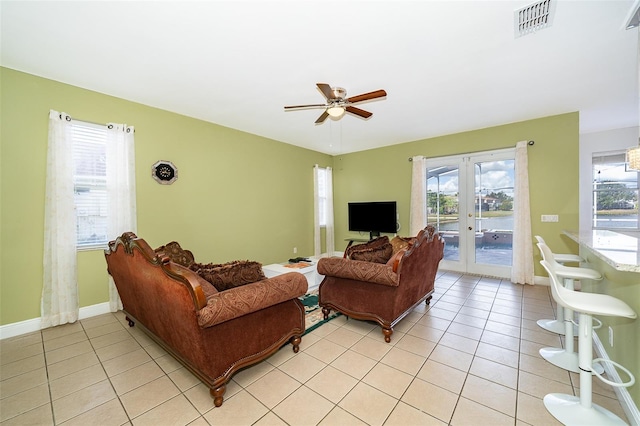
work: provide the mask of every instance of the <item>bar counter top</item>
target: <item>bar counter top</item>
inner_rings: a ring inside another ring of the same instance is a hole
[[[605,230],[595,230],[579,233],[565,230],[563,233],[583,247],[588,249],[603,261],[615,269],[620,271],[635,272],[640,272],[640,239],[616,232]]]

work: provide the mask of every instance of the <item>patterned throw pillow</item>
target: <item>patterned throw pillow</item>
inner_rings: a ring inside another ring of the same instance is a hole
[[[208,282],[198,275],[197,278],[197,282],[199,283],[202,290],[207,300],[219,292],[210,282]],[[179,265],[174,265],[174,270],[189,269]]]
[[[244,261],[234,261],[223,264],[196,264],[192,265],[191,269],[214,286],[219,291],[223,291],[232,288],[266,279],[262,269],[261,263],[253,261],[246,260]]]
[[[191,251],[182,249],[177,242],[174,241],[162,246],[155,249],[155,252],[158,253],[162,252],[168,256],[172,262],[176,263],[188,268],[194,263],[194,257]]]
[[[415,239],[416,238],[410,237],[405,237],[395,236],[390,242],[393,248],[393,252],[394,254],[400,251],[400,250],[409,248],[413,243]]]
[[[364,243],[350,246],[346,249],[346,253],[347,257],[350,257],[351,253],[355,251],[360,251],[374,249],[389,243],[389,240],[387,236],[382,236]]]
[[[393,254],[393,248],[387,236],[383,236],[363,244],[361,244],[349,247],[347,254],[350,259],[357,260],[380,263],[386,263]]]

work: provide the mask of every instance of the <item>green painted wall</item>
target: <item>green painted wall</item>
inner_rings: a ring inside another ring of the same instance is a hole
[[[135,126],[138,226],[138,234],[155,247],[175,239],[194,253],[198,261],[224,262],[235,259],[251,259],[267,264],[290,259],[296,246],[300,255],[313,255],[313,165],[329,166],[333,163],[330,156],[250,134],[0,67],[1,118],[0,123],[0,197],[0,326],[39,317],[42,280],[46,154],[49,109],[64,111],[76,119],[102,123],[117,122]],[[82,307],[106,302],[108,298],[106,266],[102,251],[79,252],[78,265],[80,303]],[[158,185],[151,177],[151,166],[158,160],[171,160],[179,169],[179,178],[172,186]]]
[[[633,373],[636,378],[640,377],[640,338],[640,320],[634,320],[616,317],[597,316],[603,324],[596,332],[610,359],[622,365]],[[580,247],[580,253],[588,262],[586,266],[600,271],[605,278],[601,281],[592,281],[584,280],[583,289],[590,293],[606,294],[625,301],[636,313],[640,313],[640,285],[638,281],[638,273],[619,271],[603,261],[590,250]],[[640,387],[636,381],[636,384],[627,388],[636,405],[640,405]],[[609,343],[609,327],[613,328],[614,338],[613,347]],[[628,378],[624,372],[619,371],[621,379],[627,382]]]
[[[334,157],[194,119],[0,67],[0,167],[0,326],[39,317],[42,272],[43,221],[48,113],[50,109],[63,111],[80,120],[127,123],[136,127],[136,151],[138,234],[155,247],[175,239],[193,251],[199,261],[223,262],[234,259],[252,259],[267,264],[290,258],[294,246],[300,255],[311,255],[313,251],[313,164],[333,165],[337,251],[343,249],[344,238],[348,236],[346,210],[348,200],[398,200],[402,235],[408,230],[411,165],[407,158],[417,155],[431,157],[511,147],[519,140],[535,140],[535,146],[529,148],[533,233],[542,235],[558,251],[577,251],[577,245],[559,236],[563,229],[578,229],[578,112],[417,141]],[[79,288],[81,307],[107,302],[106,273],[102,251],[79,252]],[[160,185],[151,179],[151,165],[158,160],[171,160],[179,169],[179,180],[171,186]],[[540,214],[559,214],[560,223],[540,223]],[[537,267],[536,275],[544,276],[543,271]]]
[[[577,252],[578,245],[560,235],[564,229],[578,230],[578,179],[579,113],[565,114],[417,141],[335,157],[334,162],[334,203],[336,230],[336,249],[346,238],[356,235],[348,233],[347,218],[347,202],[352,201],[397,200],[400,219],[400,235],[408,235],[409,221],[411,173],[412,165],[407,159],[419,154],[429,158],[512,147],[520,140],[532,140],[536,143],[528,148],[532,233],[543,236],[549,245],[559,252]],[[539,218],[543,214],[559,214],[559,223],[542,223]],[[547,276],[539,263],[539,254],[535,252],[536,275]]]

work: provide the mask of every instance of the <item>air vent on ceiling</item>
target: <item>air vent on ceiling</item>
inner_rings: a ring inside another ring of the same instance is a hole
[[[516,38],[526,35],[551,26],[557,0],[542,0],[517,10],[514,13],[515,35]]]
[[[636,0],[633,5],[629,13],[625,22],[625,29],[631,29],[636,28],[640,26],[640,0]]]

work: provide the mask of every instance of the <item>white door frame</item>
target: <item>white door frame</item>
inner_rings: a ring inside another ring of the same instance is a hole
[[[511,274],[511,266],[476,263],[475,242],[476,231],[475,190],[475,163],[515,159],[515,148],[505,149],[426,159],[425,166],[428,170],[438,167],[451,166],[458,166],[458,171],[459,235],[459,260],[455,261],[442,259],[440,266],[444,269],[459,272],[509,278]]]

